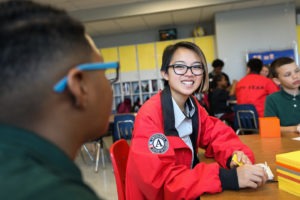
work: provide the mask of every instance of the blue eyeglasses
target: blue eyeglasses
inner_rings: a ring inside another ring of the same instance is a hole
[[[93,63],[83,64],[76,66],[77,69],[83,71],[100,70],[104,70],[109,69],[109,72],[105,74],[107,79],[110,80],[111,84],[116,82],[117,80],[118,82],[119,72],[119,63],[117,62],[109,62],[105,63]],[[65,77],[64,77],[54,85],[53,90],[56,92],[61,93],[66,89],[67,85],[67,81],[68,79],[66,75]]]

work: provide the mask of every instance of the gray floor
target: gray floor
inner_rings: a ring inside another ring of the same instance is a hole
[[[107,136],[109,137],[104,137],[104,143],[106,151],[104,151],[105,159],[105,166],[102,165],[101,158],[99,165],[98,172],[95,172],[95,161],[92,161],[86,152],[82,150],[83,154],[79,153],[75,161],[81,170],[85,181],[101,198],[108,200],[117,200],[117,192],[116,188],[114,175],[109,157],[109,153],[108,150],[112,142],[111,136]],[[89,142],[86,146],[89,150],[94,159],[95,157],[95,145]]]

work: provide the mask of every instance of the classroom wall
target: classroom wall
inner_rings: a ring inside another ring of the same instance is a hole
[[[141,44],[146,43],[155,42],[159,41],[159,31],[158,29],[152,30],[143,31],[139,31],[132,33],[122,33],[114,35],[108,36],[103,36],[93,37],[97,46],[100,48],[128,45],[137,44]],[[173,28],[177,28],[178,39],[183,38],[187,38],[192,37],[192,33],[194,28],[200,24],[188,24],[190,25],[185,25],[174,27],[173,26],[161,27],[161,29]],[[214,33],[214,27],[213,22],[208,22],[206,23],[201,23],[201,26],[204,28],[206,35],[213,35]]]
[[[211,69],[211,61],[215,58],[222,58],[225,62],[224,71],[229,75],[231,80],[236,79],[238,80],[244,76],[246,72],[246,56],[247,52],[256,51],[281,50],[282,49],[293,48],[294,44],[298,44],[298,53],[300,48],[299,44],[300,32],[300,26],[296,26],[296,10],[294,4],[286,3],[288,4],[282,4],[257,8],[245,9],[227,12],[217,13],[215,18],[215,22],[205,24],[201,24],[208,35],[212,36],[214,53],[211,54],[208,60],[209,72]],[[102,37],[94,37],[97,46],[101,49],[107,47],[117,47],[125,45],[133,45],[157,42],[159,37],[158,30],[149,30],[140,32],[114,35]],[[193,28],[197,25],[184,25],[177,28],[178,34],[178,38],[182,39],[191,37]],[[201,42],[201,48],[208,48],[208,44]],[[172,28],[170,27],[162,27],[165,28]],[[213,59],[211,55],[215,56]]]
[[[157,42],[145,43],[134,45],[125,45],[114,47],[100,48],[100,51],[103,56],[105,62],[119,61],[121,66],[120,71],[120,75],[119,80],[122,82],[142,80],[153,79],[159,79],[161,75],[160,74],[160,70],[162,59],[163,52],[165,48],[169,45],[173,44],[180,41],[189,41],[195,43],[202,49],[209,66],[215,57],[215,39],[213,34],[209,36],[195,37],[186,38],[175,40],[159,41]]]
[[[231,79],[236,79],[238,80],[246,74],[246,53],[253,51],[259,52],[257,51],[279,50],[292,48],[297,43],[296,34],[296,20],[295,5],[288,3],[286,4],[281,4],[273,6],[239,10],[227,12],[217,13],[215,19],[216,52],[218,57],[224,60],[225,64],[224,71],[229,75]]]

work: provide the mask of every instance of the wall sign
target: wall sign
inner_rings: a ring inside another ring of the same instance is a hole
[[[293,49],[289,49],[285,50],[281,50],[271,51],[257,52],[249,53],[247,57],[248,59],[248,60],[253,58],[257,58],[262,60],[265,65],[268,65],[272,63],[272,61],[280,57],[289,57],[295,60],[295,53]]]

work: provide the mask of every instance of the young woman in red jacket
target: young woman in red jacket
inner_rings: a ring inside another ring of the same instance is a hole
[[[206,90],[208,83],[208,76],[206,60],[200,48],[193,43],[187,42],[179,42],[166,48],[163,55],[161,73],[165,83],[164,90],[150,98],[141,108],[136,116],[132,141],[128,161],[126,176],[126,199],[131,200],[149,199],[153,200],[168,199],[195,199],[204,193],[216,193],[226,189],[236,190],[247,187],[256,188],[264,184],[268,178],[262,168],[254,165],[254,156],[251,150],[241,142],[233,130],[218,119],[208,115],[204,108],[198,102],[192,94]],[[205,156],[214,158],[217,162],[210,164],[199,162],[197,155],[198,148],[206,149]],[[231,159],[234,154],[244,165],[240,167]]]

